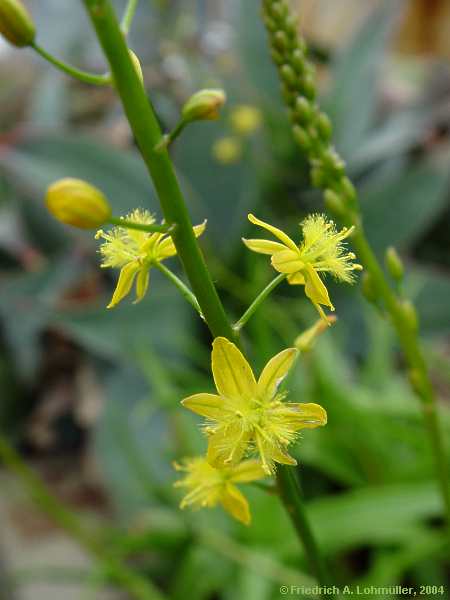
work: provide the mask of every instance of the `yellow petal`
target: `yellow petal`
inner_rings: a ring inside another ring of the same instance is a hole
[[[214,379],[218,393],[227,398],[244,401],[254,397],[256,390],[256,382],[251,368],[247,361],[238,348],[230,341],[222,337],[218,337],[213,341],[212,360],[212,368]]]
[[[305,292],[307,296],[314,304],[327,306],[334,310],[334,308],[329,297],[327,289],[314,268],[310,265],[306,263],[305,267],[306,271],[305,276],[306,281]]]
[[[239,482],[242,483],[255,481],[267,477],[267,474],[264,469],[260,461],[256,460],[245,460],[233,468],[231,477],[230,478],[231,481],[237,483]]]
[[[171,237],[167,235],[159,244],[157,250],[157,260],[162,260],[176,255],[177,251]],[[193,227],[195,237],[199,237],[205,231],[207,220],[200,224]]]
[[[188,397],[182,400],[181,403],[184,407],[202,416],[215,420],[223,414],[224,408],[223,410],[224,400],[219,396],[214,394],[204,393],[200,393]]]
[[[297,431],[301,429],[313,429],[327,424],[327,414],[324,408],[317,404],[313,403],[288,403],[279,411],[283,411],[285,418],[289,419],[290,423]]]
[[[272,266],[278,271],[282,273],[292,274],[301,271],[305,267],[304,263],[300,260],[299,255],[299,251],[295,252],[292,250],[284,250],[273,255],[271,261]]]
[[[288,373],[295,359],[298,355],[298,350],[294,348],[290,348],[281,352],[272,358],[265,366],[258,380],[258,395],[260,398],[269,399],[273,398],[279,386]]]
[[[305,279],[303,274],[299,272],[288,275],[287,280],[290,285],[304,285],[305,283]]]
[[[110,303],[107,307],[108,309],[116,306],[130,291],[133,284],[134,279],[140,267],[139,263],[136,260],[127,264],[121,269],[117,285]]]
[[[216,432],[210,435],[208,442],[207,459],[212,466],[219,468],[236,464],[242,459],[247,450],[250,436],[248,432],[243,431],[242,428],[236,425],[232,425]]]
[[[254,224],[264,228],[269,231],[291,250],[295,251],[299,250],[297,246],[291,238],[281,230],[271,225],[260,220],[250,213],[247,218]]]
[[[227,484],[225,489],[221,497],[221,502],[225,510],[231,514],[235,519],[246,525],[249,525],[251,521],[250,511],[248,502],[244,495],[232,484]]]
[[[142,267],[139,272],[136,281],[136,299],[133,304],[135,304],[141,301],[144,297],[148,289],[150,276],[150,269],[146,267]]]
[[[271,456],[273,461],[282,464],[293,466],[297,466],[297,461],[285,451],[274,445],[268,447],[267,453]]]
[[[243,243],[251,250],[258,253],[271,255],[275,253],[286,249],[286,246],[277,242],[261,239],[248,239],[242,238]]]

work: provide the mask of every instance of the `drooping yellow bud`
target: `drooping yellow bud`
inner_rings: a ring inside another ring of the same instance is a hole
[[[229,165],[234,164],[239,161],[242,155],[242,148],[240,140],[236,137],[226,136],[215,141],[212,148],[212,153],[216,161],[224,165]]]
[[[306,330],[297,337],[294,343],[295,347],[303,353],[308,352],[312,349],[318,337],[323,333],[328,330],[328,326],[334,324],[338,319],[334,316],[327,316],[326,319],[328,323],[323,319],[318,319],[313,326]]]
[[[34,22],[29,12],[20,0],[0,0],[0,33],[13,45],[19,47],[25,47],[30,45],[34,42],[36,31]]]
[[[83,180],[71,178],[66,178],[57,181],[48,188],[46,199],[46,205],[49,211],[55,218],[64,223],[82,229],[94,229],[99,227],[109,220],[111,216],[111,207],[102,192],[93,186]]]
[[[215,120],[219,118],[220,110],[226,101],[226,95],[224,91],[219,89],[205,89],[197,92],[185,103],[182,109],[182,117],[185,122],[189,122],[199,120]]]
[[[261,111],[256,107],[249,105],[238,105],[232,112],[230,116],[230,122],[232,127],[237,134],[247,136],[245,135],[250,135],[255,132],[261,127],[262,119]]]

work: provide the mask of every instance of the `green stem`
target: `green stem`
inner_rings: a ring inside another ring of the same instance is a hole
[[[128,591],[137,600],[163,600],[162,594],[148,581],[130,569],[116,558],[108,556],[108,552],[99,541],[95,532],[82,526],[77,517],[60,503],[48,490],[44,484],[25,463],[4,436],[0,434],[0,459],[19,479],[29,494],[31,498],[40,508],[44,512],[63,529],[69,533],[78,543],[103,565],[110,579],[114,581]]]
[[[257,310],[259,307],[276,287],[284,280],[286,279],[287,275],[282,273],[272,280],[257,297],[252,303],[239,320],[233,325],[233,330],[240,331]]]
[[[331,212],[349,226],[356,226],[352,241],[360,261],[371,279],[377,298],[382,300],[395,328],[408,365],[412,387],[422,403],[426,427],[434,457],[437,477],[441,491],[447,516],[447,523],[450,529],[450,475],[446,449],[437,414],[437,401],[421,346],[417,329],[404,309],[401,298],[394,292],[387,281],[383,270],[364,234],[356,191],[346,174],[345,165],[331,143],[332,126],[329,119],[316,102],[317,92],[313,66],[308,62],[306,45],[294,26],[289,5],[285,0],[262,0],[263,16],[270,42],[273,60],[277,64],[285,101],[290,109],[294,136],[301,149],[310,160],[312,183],[324,191],[326,203]]]
[[[137,7],[139,0],[128,0],[128,3],[121,21],[121,29],[124,35],[128,35]]]
[[[183,119],[179,121],[179,122],[173,130],[167,134],[163,135],[162,139],[157,145],[156,150],[161,151],[168,148],[180,135],[187,125],[189,123]]]
[[[40,56],[60,70],[69,75],[85,83],[103,86],[111,84],[111,78],[109,74],[98,75],[83,71],[65,63],[52,55],[34,42],[31,46]]]
[[[159,270],[176,286],[183,296],[193,307],[198,313],[202,319],[204,318],[199,304],[195,296],[187,286],[171,271],[160,262],[155,262],[154,266]]]
[[[332,582],[320,553],[318,546],[307,517],[300,487],[298,479],[294,468],[280,464],[277,469],[277,481],[279,488],[280,495],[290,516],[294,526],[301,538],[310,567],[320,586],[331,586]],[[329,595],[323,593],[323,597],[327,598]]]
[[[155,114],[132,63],[126,43],[109,0],[83,0],[96,31],[101,45],[109,62],[117,90],[120,96],[129,122],[156,189],[166,221],[170,225],[177,223],[177,227],[172,236],[177,252],[206,321],[214,337],[222,336],[236,341],[236,336],[229,323],[195,236],[187,208],[171,161],[167,150],[157,152],[156,147],[163,137]]]
[[[154,233],[152,232],[161,233],[170,233],[174,231],[177,225],[174,224],[169,226],[165,224],[160,225],[146,224],[142,224],[127,220],[120,217],[110,217],[108,220],[109,223],[120,227],[147,232]]]

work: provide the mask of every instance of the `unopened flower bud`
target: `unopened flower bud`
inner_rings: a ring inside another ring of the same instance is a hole
[[[319,134],[323,141],[328,142],[331,138],[333,129],[331,121],[329,117],[325,113],[321,113],[318,118],[317,123],[317,127]]]
[[[36,33],[35,25],[29,12],[20,0],[0,0],[0,33],[13,45],[19,47],[25,47],[31,45],[34,41]]]
[[[293,344],[302,352],[306,352],[311,351],[318,337],[328,329],[328,327],[335,323],[338,319],[334,316],[327,316],[328,325],[323,319],[316,320],[318,321],[311,327],[298,336]]]
[[[108,221],[111,216],[111,207],[102,192],[88,183],[82,180],[71,178],[66,178],[58,181],[51,185],[48,189],[46,197],[46,204],[49,211],[55,218],[64,223],[82,229],[96,229]]]
[[[237,163],[240,159],[242,154],[242,146],[239,139],[235,137],[228,136],[219,139],[213,144],[212,151],[214,158],[220,163],[224,165],[229,165]]]
[[[341,198],[337,193],[330,189],[327,189],[324,194],[325,204],[328,210],[335,215],[340,217],[344,216],[346,212],[344,204]]]
[[[299,145],[302,150],[306,152],[310,149],[311,145],[311,140],[309,136],[305,130],[298,125],[294,125],[292,129],[294,137],[296,141]]]
[[[215,120],[219,118],[220,110],[226,101],[226,96],[224,91],[219,89],[205,89],[199,91],[192,95],[190,99],[185,104],[182,109],[182,114],[183,120],[187,122],[199,120]]]
[[[298,77],[296,73],[292,67],[287,64],[281,65],[280,72],[283,80],[290,88],[294,88],[298,83]]]
[[[402,281],[404,274],[404,267],[403,262],[397,252],[395,248],[391,246],[386,250],[385,259],[385,263],[388,270],[393,279],[397,281]]]
[[[362,277],[362,292],[364,296],[370,303],[375,304],[378,299],[378,295],[374,285],[372,276],[367,272],[365,272]]]
[[[261,127],[262,119],[261,111],[257,108],[250,105],[239,105],[231,112],[230,119],[231,125],[235,132],[241,135],[249,135],[257,131]]]
[[[412,302],[408,300],[404,300],[401,304],[401,308],[404,320],[405,320],[410,330],[414,332],[418,330],[419,325],[419,321],[418,317],[417,312]]]

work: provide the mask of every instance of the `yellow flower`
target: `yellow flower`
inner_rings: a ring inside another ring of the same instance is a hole
[[[230,119],[231,125],[235,132],[241,135],[250,135],[260,128],[262,121],[262,115],[260,110],[250,105],[239,105],[231,112]]]
[[[251,522],[251,518],[248,501],[235,484],[250,482],[264,478],[266,474],[262,468],[261,463],[255,460],[246,460],[235,466],[216,468],[210,465],[203,456],[190,459],[186,459],[182,465],[175,464],[175,470],[187,472],[184,478],[174,483],[175,487],[187,488],[188,492],[179,505],[181,509],[191,506],[195,508],[213,507],[219,504],[237,520],[247,525]]]
[[[242,155],[242,147],[240,142],[237,138],[229,136],[216,140],[212,148],[213,157],[220,163],[226,165],[234,164],[239,161]]]
[[[136,303],[142,300],[148,288],[149,282],[150,268],[156,263],[176,255],[176,249],[170,235],[162,233],[153,233],[117,226],[107,233],[102,230],[98,231],[95,238],[105,240],[99,249],[103,259],[100,267],[105,268],[109,267],[121,269],[118,282],[112,298],[107,308],[113,308],[129,293],[136,278]],[[148,211],[137,209],[124,218],[128,221],[141,224],[150,225],[155,223],[155,219]],[[196,237],[200,236],[205,230],[206,222],[193,227]]]
[[[323,319],[327,322],[327,318],[321,306],[326,306],[335,311],[319,273],[330,273],[338,280],[349,283],[353,282],[354,278],[353,271],[362,269],[361,265],[351,262],[356,258],[354,254],[347,251],[343,241],[352,234],[354,227],[347,228],[337,231],[333,222],[327,219],[325,215],[317,214],[310,215],[300,225],[304,239],[298,245],[282,231],[258,219],[250,213],[248,217],[251,222],[267,230],[280,240],[280,242],[257,239],[242,239],[246,246],[255,252],[271,255],[271,263],[275,270],[281,273],[287,274],[287,280],[292,285],[304,285],[306,295],[312,302]]]
[[[286,376],[298,354],[298,350],[294,348],[287,349],[278,354],[268,362],[257,381],[248,362],[236,346],[225,338],[219,337],[214,340],[212,354],[212,370],[218,394],[201,393],[190,396],[182,401],[182,405],[207,419],[205,431],[209,438],[208,453],[208,461],[214,466],[224,466],[236,464],[247,454],[258,454],[266,473],[274,473],[275,463],[295,465],[296,461],[287,452],[287,448],[296,438],[300,429],[313,428],[326,424],[327,417],[324,409],[316,404],[287,403],[283,401],[286,394],[278,392],[278,387]]]

